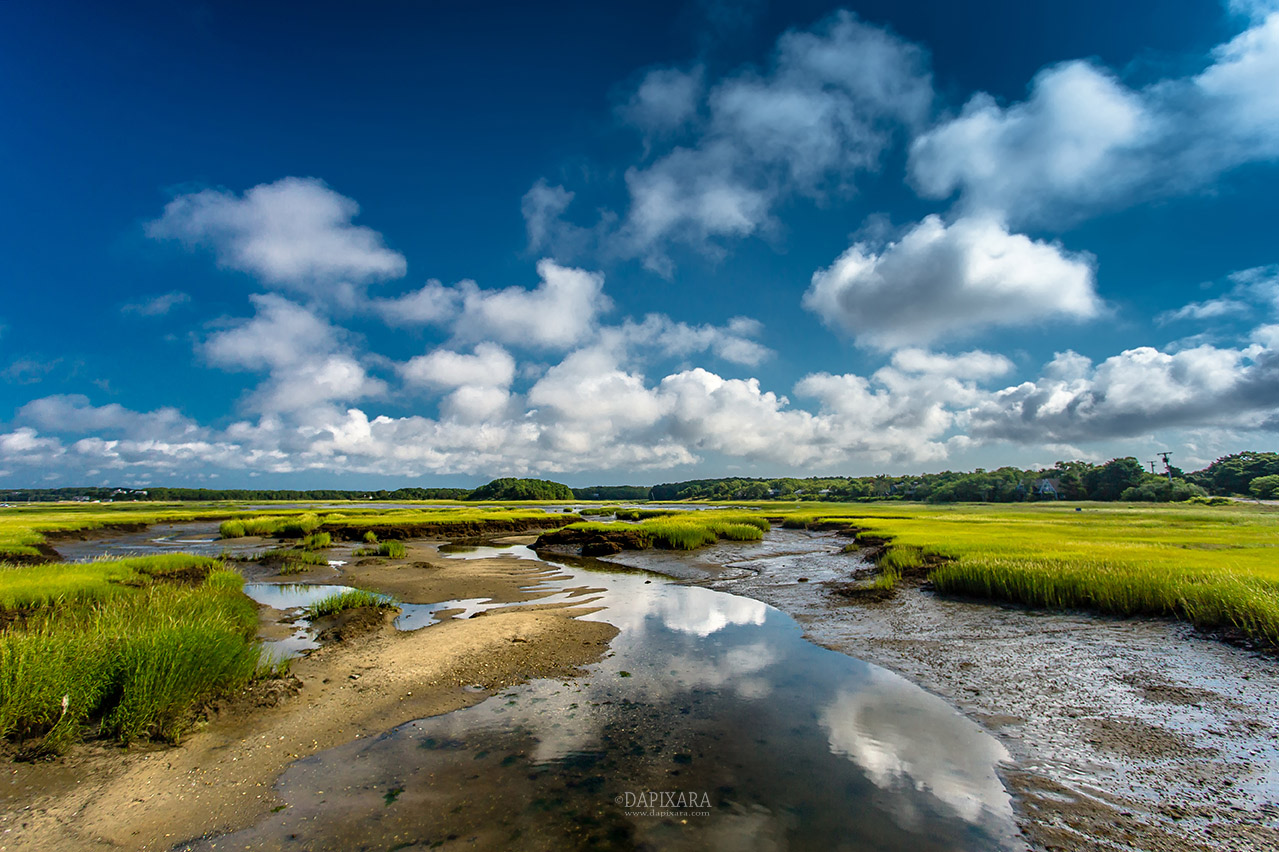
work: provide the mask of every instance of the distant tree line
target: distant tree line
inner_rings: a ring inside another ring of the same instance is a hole
[[[700,479],[648,486],[594,486],[576,489],[544,479],[500,478],[476,489],[450,488],[402,488],[391,491],[313,490],[226,490],[155,487],[140,489],[88,487],[0,490],[0,502],[86,499],[119,501],[140,500],[172,501],[367,500],[390,501],[457,500],[591,500],[620,501],[723,500],[727,501],[788,500],[847,501],[872,500],[909,500],[933,502],[1015,502],[1058,499],[1069,500],[1168,502],[1212,495],[1279,499],[1279,453],[1248,451],[1221,457],[1202,470],[1186,473],[1176,466],[1152,474],[1134,457],[1115,458],[1103,464],[1065,460],[1046,470],[1003,467],[997,469],[894,476]]]
[[[1250,451],[1222,457],[1203,470],[1187,473],[1175,466],[1152,474],[1134,457],[1117,458],[1100,465],[1081,461],[1064,461],[1047,470],[1010,467],[968,472],[947,471],[917,475],[814,478],[730,478],[695,480],[657,485],[650,489],[651,500],[815,500],[834,501],[898,499],[932,502],[1014,502],[1057,499],[1074,500],[1153,502],[1179,501],[1210,495],[1279,498],[1279,453]]]

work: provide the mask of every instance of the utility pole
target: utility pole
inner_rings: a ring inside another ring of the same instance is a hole
[[[1157,453],[1162,457],[1169,482],[1172,484],[1173,478],[1169,459],[1172,453],[1168,452]]]
[[[1151,474],[1153,475],[1155,471],[1155,466],[1156,462],[1152,460],[1153,461],[1147,461],[1150,466]]]

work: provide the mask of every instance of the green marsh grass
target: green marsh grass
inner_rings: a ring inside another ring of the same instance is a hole
[[[394,558],[404,558],[407,554],[407,548],[402,542],[394,540],[379,543],[377,550],[379,555]]]
[[[891,543],[879,564],[899,571],[931,566],[930,578],[938,591],[1057,609],[1082,609],[1120,616],[1146,615],[1179,618],[1206,629],[1233,628],[1258,641],[1279,646],[1279,511],[1244,504],[1218,505],[1131,506],[1111,504],[958,505],[939,507],[900,503],[881,508],[861,505],[847,515],[818,507],[792,511],[813,521],[841,521]]]
[[[283,538],[303,538],[314,532],[324,521],[311,511],[292,516],[268,515],[258,515],[237,518],[222,522],[219,529],[221,538],[236,538],[248,536],[271,536]]]
[[[640,521],[658,517],[686,514],[683,510],[672,509],[617,508],[614,513],[618,520],[631,521]]]
[[[219,526],[219,532],[220,538],[225,539],[241,538],[247,536],[247,530],[244,521],[240,519],[224,520]]]
[[[330,533],[324,532],[316,532],[305,537],[301,543],[302,547],[307,550],[317,550],[327,548],[332,545],[332,537]]]
[[[398,606],[398,602],[392,597],[360,589],[353,589],[335,593],[312,604],[305,609],[306,617],[313,620],[321,617],[335,614],[345,610],[363,607],[389,608]]]
[[[725,511],[707,510],[694,512],[682,512],[651,517],[636,524],[621,525],[607,522],[585,522],[571,525],[568,529],[607,533],[623,531],[639,535],[644,545],[680,550],[691,550],[710,545],[721,539],[740,541],[759,541],[770,527],[769,522],[759,514]]]
[[[900,573],[898,569],[891,567],[886,567],[881,564],[879,571],[873,580],[870,584],[869,588],[882,591],[893,591],[900,578]]]
[[[0,607],[25,609],[25,617],[0,630],[0,737],[21,742],[29,754],[56,753],[79,738],[86,725],[97,722],[99,734],[126,743],[143,736],[176,742],[200,703],[222,691],[242,686],[260,672],[260,652],[256,642],[257,608],[243,593],[240,574],[223,569],[216,560],[179,554],[80,564],[9,567],[0,568]],[[43,580],[60,574],[57,594],[31,595],[31,577]]]
[[[403,542],[396,540],[390,540],[379,543],[375,546],[357,549],[352,554],[356,556],[380,556],[394,558],[404,558],[407,554],[407,549]]]

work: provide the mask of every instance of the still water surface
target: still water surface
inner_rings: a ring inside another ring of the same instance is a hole
[[[814,646],[787,615],[753,599],[671,583],[651,575],[560,567],[566,579],[545,585],[559,597],[575,587],[604,588],[592,605],[605,609],[583,617],[619,627],[608,657],[575,681],[539,680],[500,693],[468,709],[403,725],[375,739],[357,742],[296,762],[280,780],[277,791],[288,806],[254,827],[192,848],[317,849],[428,848],[437,843],[478,848],[722,849],[982,850],[1022,848],[1013,827],[1010,802],[995,767],[1008,756],[995,740],[936,697],[881,668]],[[451,555],[483,559],[500,552],[488,549]],[[508,549],[509,558],[530,558],[531,550]]]
[[[556,565],[560,578],[538,586],[556,600],[572,599],[575,589],[601,590],[582,598],[603,609],[581,617],[609,622],[619,629],[606,658],[574,680],[538,680],[501,692],[468,709],[418,721],[295,762],[280,779],[276,789],[287,806],[246,830],[190,844],[189,849],[311,850],[465,848],[508,849],[792,849],[905,850],[909,852],[1020,849],[1009,798],[995,770],[1008,756],[995,740],[941,700],[882,668],[812,645],[792,618],[754,599],[671,582],[652,574]],[[457,558],[538,558],[524,547],[450,553]],[[480,607],[489,601],[429,604],[427,615],[462,603]],[[268,594],[328,594],[332,585],[316,593],[279,589]]]

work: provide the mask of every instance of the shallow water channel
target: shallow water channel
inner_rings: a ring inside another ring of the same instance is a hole
[[[486,848],[976,850],[1023,848],[1013,823],[1010,799],[995,770],[1008,755],[997,741],[941,700],[887,670],[810,644],[790,616],[756,600],[670,581],[653,574],[556,565],[561,578],[537,587],[559,601],[575,588],[603,589],[590,597],[601,610],[582,618],[609,622],[620,629],[605,659],[572,680],[537,680],[499,693],[468,709],[422,720],[297,761],[280,778],[276,788],[286,807],[245,831],[201,841],[192,849],[411,849],[441,843]],[[459,558],[538,558],[527,548],[448,553]]]
[[[189,553],[204,556],[218,556],[224,553],[235,555],[266,549],[261,545],[230,542],[219,538],[219,521],[189,522],[157,524],[141,530],[122,532],[112,530],[89,536],[82,540],[63,539],[56,542],[56,550],[65,561],[82,562],[102,557],[117,558],[139,555],[153,555],[159,553]]]

